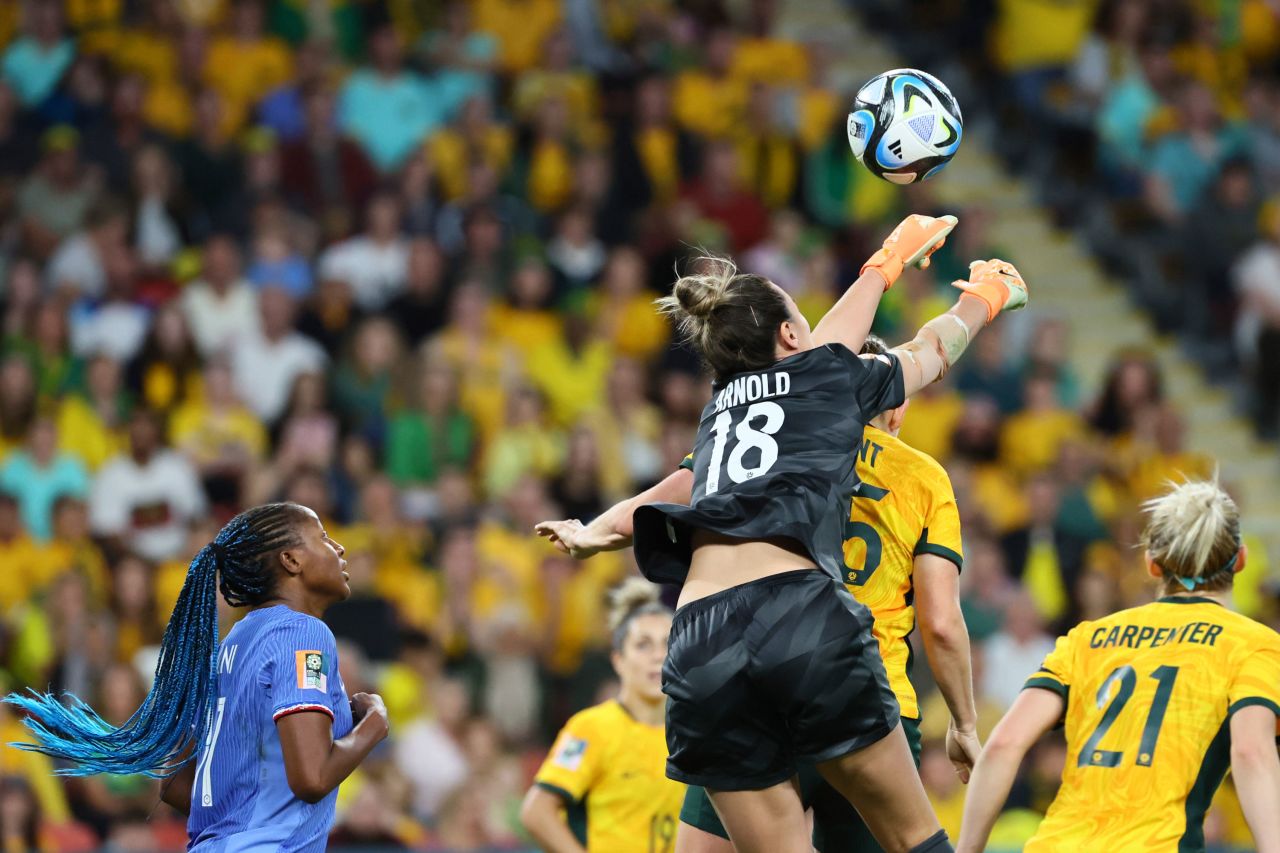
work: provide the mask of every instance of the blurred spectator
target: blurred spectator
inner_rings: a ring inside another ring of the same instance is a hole
[[[133,401],[124,386],[120,362],[108,356],[100,355],[88,360],[84,390],[65,396],[59,404],[56,418],[61,449],[79,458],[92,471],[96,471],[110,458],[125,447],[125,424]],[[0,381],[6,375],[0,371]]]
[[[428,238],[416,238],[409,241],[406,261],[404,290],[388,303],[386,312],[399,329],[401,335],[408,347],[415,348],[444,325],[447,311],[448,295],[444,280],[445,268],[443,256],[438,246]]]
[[[84,221],[98,193],[98,182],[83,166],[79,157],[80,134],[68,125],[56,125],[42,134],[40,144],[42,154],[35,170],[22,184],[17,193],[17,210],[21,223],[23,240],[29,250],[41,259],[48,258],[60,241],[74,233]]]
[[[36,416],[36,385],[33,372],[28,361],[17,353],[6,357],[0,364],[0,442],[6,451],[17,448],[25,441]]]
[[[102,257],[105,286],[99,301],[82,301],[74,305],[70,313],[70,335],[72,351],[82,357],[104,353],[122,361],[128,361],[138,353],[148,335],[150,313],[137,299],[137,261],[127,246],[118,245],[108,247]]]
[[[242,505],[241,496],[242,479],[265,458],[268,448],[267,434],[258,417],[236,397],[230,365],[224,360],[212,360],[204,370],[201,397],[189,400],[175,410],[170,423],[170,434],[174,443],[191,461],[199,471],[206,492],[213,504],[231,509]]]
[[[365,320],[353,331],[349,353],[337,364],[332,377],[332,400],[346,430],[366,437],[377,447],[381,447],[386,427],[385,416],[392,406],[395,393],[395,369],[400,360],[402,345],[395,326],[386,318],[376,317]]]
[[[57,3],[37,3],[24,4],[24,34],[10,43],[0,59],[0,74],[14,90],[24,106],[35,107],[42,103],[53,91],[74,60],[75,48],[72,40],[64,36],[62,9]]]
[[[413,406],[394,417],[389,425],[386,449],[386,473],[401,487],[432,486],[446,467],[466,467],[472,458],[476,444],[475,427],[470,417],[459,407],[456,377],[446,365],[428,363],[422,373],[415,391],[417,398]]]
[[[377,180],[376,172],[360,146],[339,131],[335,116],[335,97],[332,91],[321,84],[304,94],[305,128],[297,139],[287,142],[282,149],[282,185],[286,192],[324,219],[340,216],[349,222],[355,210],[362,209]]]
[[[1045,470],[1057,462],[1062,445],[1066,442],[1083,436],[1085,427],[1079,415],[1061,404],[1058,399],[1056,375],[1050,371],[1042,369],[1027,376],[1023,383],[1022,408],[1005,420],[1000,437],[1002,463],[1014,473],[1025,474]]]
[[[493,34],[473,28],[471,4],[462,0],[448,0],[440,18],[441,26],[424,34],[417,45],[418,52],[436,69],[436,84],[439,96],[450,112],[473,99],[487,100],[493,95],[493,71],[498,49],[498,40]]]
[[[374,586],[375,556],[364,550],[348,552],[346,569],[351,589],[350,597],[329,609],[325,616],[325,621],[340,640],[348,640],[355,646],[347,650],[379,662],[385,662],[396,658],[399,628],[394,609],[390,601],[376,593]],[[358,658],[349,662],[354,672],[368,671],[368,665],[361,666]]]
[[[132,214],[133,246],[144,272],[160,276],[167,275],[169,265],[177,256],[188,240],[183,215],[177,204],[177,191],[172,164],[163,148],[156,145],[147,145],[138,149],[132,161]]]
[[[344,131],[361,144],[375,166],[384,173],[394,171],[404,160],[444,119],[434,86],[420,75],[403,69],[400,39],[393,27],[382,26],[370,35],[368,46],[371,67],[358,69],[347,78],[339,97],[339,122]]]
[[[268,226],[260,229],[254,241],[254,253],[245,275],[247,280],[257,289],[272,287],[283,289],[294,299],[303,300],[312,295],[313,279],[310,265],[304,256],[291,246],[289,234],[284,228]]]
[[[282,414],[295,379],[300,374],[319,370],[328,362],[324,352],[313,340],[295,331],[293,325],[297,306],[286,292],[274,287],[260,292],[260,325],[256,332],[237,337],[231,348],[232,368],[238,394],[266,423],[275,423]]]
[[[701,216],[719,223],[726,231],[730,248],[735,253],[743,252],[761,241],[767,235],[767,213],[759,198],[743,187],[740,175],[740,164],[735,149],[730,143],[717,141],[706,146],[700,178],[686,189],[684,194]]]
[[[276,460],[288,470],[298,467],[323,468],[331,464],[336,455],[338,424],[327,404],[326,384],[323,375],[317,372],[303,372],[294,379],[287,408],[282,418],[282,424],[276,450]]]
[[[185,318],[176,302],[168,302],[157,311],[151,319],[151,328],[137,356],[129,365],[128,378],[130,389],[143,405],[167,415],[184,402],[199,395],[200,359]]]
[[[400,206],[394,195],[384,193],[373,197],[367,206],[364,232],[330,247],[318,260],[322,279],[343,281],[350,285],[357,305],[365,311],[380,310],[403,288],[406,280],[409,250],[408,242],[400,232]]]
[[[479,0],[473,4],[474,29],[492,34],[498,41],[497,63],[500,70],[507,73],[527,71],[535,64],[550,34],[560,22],[562,14],[560,4],[554,0]]]
[[[604,245],[592,231],[593,221],[588,211],[579,208],[569,210],[560,217],[554,234],[547,247],[547,261],[557,280],[557,291],[562,294],[578,294],[594,282],[605,265],[606,253]]]
[[[215,89],[204,89],[195,98],[192,135],[178,143],[174,150],[175,161],[182,174],[189,207],[191,228],[195,236],[204,237],[224,229],[233,229],[239,211],[234,210],[233,200],[245,178],[243,159],[226,124],[224,112],[227,108],[222,96]]]
[[[495,120],[492,105],[488,98],[477,95],[462,102],[458,118],[448,126],[442,128],[427,141],[426,154],[438,174],[445,197],[449,200],[462,199],[470,188],[470,178],[472,165],[482,164],[500,174],[506,171],[513,155],[514,140],[511,129]],[[466,8],[464,3],[454,3],[454,8]]]
[[[1034,672],[1054,646],[1054,639],[1044,631],[1040,612],[1032,596],[1025,592],[1018,592],[1009,599],[1005,609],[1003,628],[983,643],[984,677],[981,687],[982,692],[1003,707],[1011,705],[1021,691],[1028,673]]]
[[[165,560],[184,546],[186,524],[206,510],[206,500],[195,471],[183,456],[163,446],[161,427],[154,413],[140,409],[131,416],[128,428],[130,451],[107,462],[96,476],[90,496],[91,521],[95,533],[150,560]]]
[[[1234,329],[1235,341],[1241,359],[1250,375],[1257,403],[1256,415],[1260,430],[1269,436],[1280,428],[1280,203],[1273,201],[1264,208],[1261,238],[1240,260],[1232,272],[1236,292],[1241,302]]]
[[[414,792],[413,811],[420,820],[433,821],[438,818],[444,801],[467,777],[468,765],[459,741],[470,710],[466,685],[457,680],[442,677],[432,685],[433,713],[409,722],[395,741],[395,758],[398,769],[412,782]],[[424,755],[432,755],[432,761],[422,761]]]
[[[1102,391],[1092,409],[1090,417],[1093,428],[1107,436],[1114,437],[1126,435],[1132,428],[1136,413],[1151,403],[1159,403],[1163,398],[1162,378],[1158,366],[1152,357],[1145,353],[1133,351],[1121,351],[1114,360],[1105,380]]]
[[[1048,622],[1067,616],[1070,605],[1069,595],[1082,569],[1086,542],[1063,529],[1058,520],[1061,504],[1060,488],[1052,474],[1042,473],[1031,477],[1026,484],[1027,523],[1005,535],[1002,542],[1009,571],[1025,588],[1038,613]]]
[[[164,137],[148,125],[144,113],[146,82],[136,74],[127,74],[118,78],[110,92],[109,110],[86,128],[84,140],[85,148],[94,152],[94,160],[104,170],[108,190],[121,195],[129,190],[132,175],[136,177],[136,166],[139,154],[146,149],[156,147],[163,143]]]
[[[52,515],[56,500],[64,495],[83,497],[88,492],[89,482],[85,468],[76,458],[59,451],[56,424],[49,417],[37,417],[31,428],[27,451],[10,454],[0,468],[0,489],[18,498],[27,530],[38,540],[47,540],[52,532]]]
[[[1148,207],[1160,218],[1171,223],[1182,221],[1195,205],[1222,164],[1244,151],[1244,138],[1238,126],[1223,122],[1211,91],[1200,83],[1187,83],[1178,95],[1179,130],[1166,135],[1153,146],[1150,156],[1146,192]]]
[[[181,299],[182,308],[201,355],[206,358],[231,346],[238,338],[252,336],[257,330],[259,321],[258,298],[241,276],[239,251],[233,239],[228,234],[214,234],[205,241],[203,249],[202,278],[186,284]]]
[[[291,77],[291,55],[280,39],[264,34],[264,3],[260,0],[232,0],[229,26],[226,31],[212,39],[205,61],[205,78],[221,95],[225,103],[231,105],[236,114],[245,114],[250,106]]]
[[[611,252],[603,272],[603,279],[588,299],[587,305],[596,327],[603,332],[620,355],[644,359],[650,358],[666,344],[671,334],[669,320],[653,310],[654,294],[647,289],[645,259],[634,247],[621,246]]]
[[[961,363],[956,382],[957,389],[967,396],[983,395],[994,401],[1002,413],[1009,413],[1018,409],[1022,398],[1022,379],[1017,369],[1010,363],[1005,343],[1005,328],[996,327],[991,330],[995,334],[980,336],[969,356]]]

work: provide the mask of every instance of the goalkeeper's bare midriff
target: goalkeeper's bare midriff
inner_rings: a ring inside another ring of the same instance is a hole
[[[727,589],[774,575],[804,569],[818,570],[816,563],[799,543],[791,539],[745,540],[726,536],[699,529],[693,536],[693,552],[689,570],[678,601],[679,607]]]

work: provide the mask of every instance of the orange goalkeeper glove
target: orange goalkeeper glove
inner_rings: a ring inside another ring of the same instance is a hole
[[[953,285],[968,295],[982,300],[986,304],[989,323],[1002,311],[1011,311],[1024,307],[1028,301],[1028,289],[1021,275],[1012,264],[998,259],[970,263],[970,273],[968,281],[954,281]]]
[[[958,220],[955,216],[932,217],[913,213],[904,219],[885,240],[881,249],[877,250],[863,266],[860,272],[864,273],[869,269],[875,269],[881,273],[886,283],[886,290],[894,284],[906,266],[916,264],[921,268],[927,268],[930,262],[930,255],[944,244],[945,239],[956,225]]]

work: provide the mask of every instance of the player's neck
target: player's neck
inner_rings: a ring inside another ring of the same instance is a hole
[[[1191,591],[1177,590],[1164,590],[1161,599],[1186,600],[1206,599],[1217,603],[1228,609],[1234,609],[1233,602],[1232,590],[1229,588],[1221,590],[1207,590],[1199,589]]]
[[[652,703],[639,696],[636,692],[623,689],[618,696],[618,702],[632,718],[643,724],[651,726],[662,726],[665,719],[665,702]]]
[[[249,608],[255,610],[281,605],[285,606],[292,610],[306,614],[321,620],[330,603],[331,602],[315,600],[304,591],[284,590],[271,599]]]
[[[900,430],[890,429],[888,424],[884,422],[884,419],[877,417],[871,421],[868,425],[878,430],[896,438]]]

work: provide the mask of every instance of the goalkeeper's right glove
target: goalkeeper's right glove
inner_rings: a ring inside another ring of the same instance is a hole
[[[967,295],[980,299],[986,304],[989,323],[1001,312],[1020,309],[1028,303],[1028,288],[1021,275],[1012,264],[998,259],[974,261],[970,264],[970,275],[967,281],[959,280],[951,283]]]

